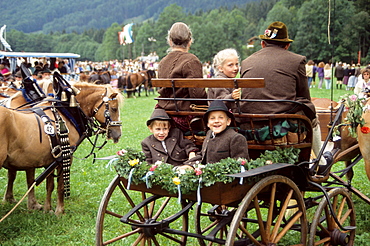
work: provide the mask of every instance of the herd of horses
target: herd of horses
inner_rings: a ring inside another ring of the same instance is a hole
[[[125,74],[118,77],[118,82],[117,86],[119,90],[127,92],[128,98],[135,94],[135,92],[138,92],[138,96],[140,96],[142,87],[143,87],[146,97],[152,89],[152,85],[151,80],[157,76],[154,70],[143,70],[138,72],[130,73]],[[109,71],[99,71],[90,75],[86,80],[91,83],[98,84],[110,84],[112,77]]]
[[[90,83],[82,82],[77,82],[72,86],[57,73],[54,73],[52,84],[48,85],[41,85],[37,88],[46,88],[45,95],[54,94],[54,97],[45,97],[29,102],[23,93],[13,88],[4,88],[0,94],[0,100],[5,101],[0,109],[0,134],[2,138],[0,145],[0,167],[8,169],[8,183],[4,199],[9,202],[15,202],[13,191],[13,184],[18,170],[26,171],[27,184],[30,188],[35,182],[35,168],[42,168],[51,169],[45,176],[47,193],[45,202],[43,207],[45,211],[52,211],[51,200],[51,195],[54,188],[54,169],[56,169],[57,185],[57,202],[55,214],[62,214],[64,210],[65,183],[62,178],[66,168],[59,162],[55,165],[55,160],[61,157],[51,150],[51,146],[58,150],[59,146],[52,143],[67,139],[67,151],[61,150],[62,156],[72,154],[77,147],[85,138],[102,133],[117,143],[121,135],[120,112],[120,107],[122,100],[122,89],[132,93],[143,85],[146,92],[151,88],[151,79],[155,77],[154,71],[148,70],[119,77],[118,90],[113,89],[109,83],[111,76],[107,71],[90,77]],[[344,151],[349,150],[348,154],[340,156],[340,161],[345,161],[348,165],[354,157],[358,156],[361,152],[364,159],[366,172],[370,181],[370,145],[370,135],[359,130],[357,139],[349,136],[347,127],[342,127],[341,134],[340,149]],[[42,207],[35,199],[34,189],[29,189],[27,209],[41,209]],[[325,109],[336,106],[336,102],[325,99],[312,100],[317,108]],[[366,112],[362,115],[366,122],[365,126],[370,127],[370,112]],[[56,132],[62,128],[68,129],[68,136],[59,136]],[[31,75],[22,67],[23,81],[30,79]],[[322,125],[324,129],[327,123],[320,118],[320,109],[318,113]],[[353,176],[350,169],[349,180]],[[40,111],[44,113],[35,113]]]

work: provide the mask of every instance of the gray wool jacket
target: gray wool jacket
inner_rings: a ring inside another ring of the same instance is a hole
[[[172,164],[176,166],[181,165],[187,160],[190,152],[196,152],[199,150],[194,143],[190,140],[184,138],[182,132],[177,128],[171,128],[168,136],[164,141],[167,149],[167,153],[161,142],[156,139],[152,134],[146,138],[141,142],[142,150],[146,156],[146,160],[149,164],[153,164],[157,161],[164,161],[165,163]]]
[[[244,158],[249,159],[247,140],[244,136],[238,133],[234,129],[228,128],[220,133],[215,135],[215,137],[212,137],[212,132],[210,129],[207,133],[207,135],[203,143],[201,152],[197,153],[197,156],[189,160],[186,164],[193,164],[197,161],[203,164],[219,162],[221,160],[229,157],[237,159],[238,158]]]

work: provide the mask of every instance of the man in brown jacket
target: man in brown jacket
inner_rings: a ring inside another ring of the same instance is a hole
[[[288,51],[290,45],[293,40],[289,39],[287,27],[284,23],[278,21],[270,24],[265,31],[264,35],[260,35],[262,49],[256,52],[241,62],[241,77],[246,78],[265,78],[265,88],[242,88],[241,93],[241,99],[259,99],[282,100],[290,100],[305,104],[302,106],[296,104],[285,102],[245,102],[240,104],[241,112],[246,113],[264,114],[295,113],[303,113],[312,121],[313,131],[313,149],[316,156],[319,154],[321,147],[321,133],[316,114],[315,108],[311,100],[310,93],[308,86],[305,66],[306,62],[306,57]],[[240,89],[233,92],[233,99],[240,97]],[[321,164],[325,164],[325,160],[322,160]],[[243,128],[243,122],[240,127]]]

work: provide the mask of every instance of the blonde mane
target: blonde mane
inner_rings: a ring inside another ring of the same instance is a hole
[[[95,91],[99,89],[103,90],[106,88],[108,92],[108,95],[113,93],[117,93],[117,95],[116,97],[118,101],[119,105],[122,105],[124,97],[118,89],[114,89],[110,84],[94,84],[86,82],[77,82],[73,84],[73,86],[78,88],[79,87],[84,88],[84,90],[80,91],[84,93],[84,95],[87,95],[93,93],[90,91]]]

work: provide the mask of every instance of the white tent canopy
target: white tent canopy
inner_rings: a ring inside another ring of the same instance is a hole
[[[0,51],[0,58],[7,57],[26,57],[45,58],[79,58],[80,56],[80,55],[72,53],[49,53],[31,52],[8,52]]]
[[[9,58],[10,64],[10,69],[13,73],[16,69],[17,65],[17,61],[21,58],[31,58],[29,59],[36,58],[62,58],[69,59],[69,66],[72,71],[74,71],[75,62],[74,59],[80,57],[80,55],[72,53],[50,53],[30,52],[10,52],[0,51],[0,59]]]

